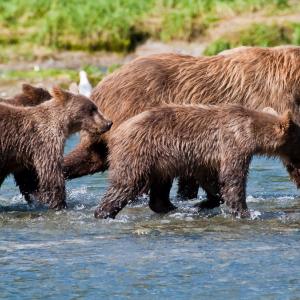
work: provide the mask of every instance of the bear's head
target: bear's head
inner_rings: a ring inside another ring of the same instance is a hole
[[[22,87],[22,93],[19,94],[14,97],[15,101],[17,105],[26,106],[35,106],[40,104],[52,98],[50,94],[46,89],[35,87],[31,85],[27,84],[23,84]]]
[[[98,109],[95,103],[88,98],[84,96],[79,94],[75,94],[65,91],[58,87],[54,87],[52,90],[52,94],[55,102],[64,108],[65,119],[69,120],[68,121],[68,135],[76,132],[82,130],[86,131],[91,134],[102,134],[109,130],[112,125],[112,121],[106,119],[103,115]]]

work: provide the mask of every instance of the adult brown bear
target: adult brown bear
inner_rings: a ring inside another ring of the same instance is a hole
[[[100,82],[94,90],[91,97],[103,113],[114,122],[112,129],[105,135],[98,138],[83,134],[79,146],[64,159],[66,177],[73,178],[107,169],[107,142],[111,134],[122,122],[139,113],[151,108],[159,106],[163,103],[197,103],[212,104],[231,103],[240,104],[252,109],[262,109],[269,106],[280,113],[290,109],[296,122],[300,122],[300,47],[280,47],[270,48],[246,47],[246,48],[211,57],[197,57],[175,54],[160,54],[139,58],[127,64]],[[190,177],[179,178],[179,192],[183,197],[192,198],[197,194],[198,183]],[[299,172],[290,166],[286,167],[295,181],[299,182]]]

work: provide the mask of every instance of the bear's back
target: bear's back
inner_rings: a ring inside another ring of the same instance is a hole
[[[167,105],[149,110],[135,116],[124,122],[112,133],[109,144],[113,152],[115,148],[130,148],[133,144],[142,146],[147,144],[158,145],[161,143],[172,147],[181,144],[192,147],[193,144],[201,145],[208,149],[219,149],[225,144],[248,144],[254,143],[255,137],[259,129],[268,127],[270,130],[269,135],[272,136],[272,128],[279,122],[279,118],[269,113],[261,112],[248,109],[239,105],[228,105],[219,106],[209,105]]]
[[[114,122],[114,129],[125,120],[141,112],[166,103],[186,104],[223,104],[227,103],[243,105],[253,109],[260,109],[269,106],[281,113],[287,109],[292,109],[293,104],[290,100],[297,84],[300,80],[300,47],[263,48],[251,47],[231,54],[208,57],[198,57],[176,54],[158,54],[140,58],[129,63],[100,82],[94,90],[91,97],[102,111]]]

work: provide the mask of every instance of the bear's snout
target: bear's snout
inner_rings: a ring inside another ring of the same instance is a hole
[[[101,127],[101,132],[104,133],[110,130],[113,124],[113,122],[109,120],[110,121],[105,122],[105,125]]]
[[[107,124],[107,130],[108,130],[112,127],[113,123],[112,121],[108,121]]]

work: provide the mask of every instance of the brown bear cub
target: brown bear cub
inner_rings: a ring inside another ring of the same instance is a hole
[[[46,90],[42,88],[35,87],[28,84],[23,84],[22,87],[22,93],[18,94],[13,97],[5,99],[4,98],[0,98],[0,103],[11,104],[9,105],[20,106],[35,106],[40,104],[46,101],[51,99],[51,97],[50,93]]]
[[[211,182],[217,182],[216,188],[221,200],[214,206],[218,206],[224,201],[234,216],[248,216],[246,200],[246,185],[248,169],[253,155],[279,156],[283,160],[297,169],[300,165],[298,150],[300,146],[300,128],[292,119],[290,112],[286,112],[283,116],[277,116],[270,113],[252,110],[236,105],[213,106],[189,105],[170,105],[144,112],[122,123],[112,135],[109,144],[110,180],[111,184],[95,213],[96,218],[114,218],[123,207],[143,192],[150,190],[150,200],[149,205],[152,210],[159,213],[165,213],[175,208],[169,200],[169,194],[173,178],[180,176],[192,176],[198,179],[204,190],[211,188]]]
[[[52,98],[50,93],[47,90],[27,84],[22,84],[22,92],[10,98],[0,98],[0,103],[23,107],[30,106],[35,106],[40,104]],[[27,202],[31,202],[31,195],[37,187],[36,174],[34,174],[34,170],[25,169],[19,169],[15,171],[13,175],[16,183]]]
[[[59,209],[66,207],[65,196],[65,185],[63,173],[63,154],[65,141],[68,136],[83,129],[93,134],[97,133],[101,134],[110,129],[112,123],[103,117],[93,102],[84,96],[71,94],[56,87],[53,90],[53,99],[33,107],[24,107],[14,106],[7,104],[0,104],[0,126],[1,130],[0,143],[0,186],[6,176],[24,169],[33,170],[36,176],[33,180],[37,183],[37,187],[33,195],[42,203],[48,204],[50,208]]]

